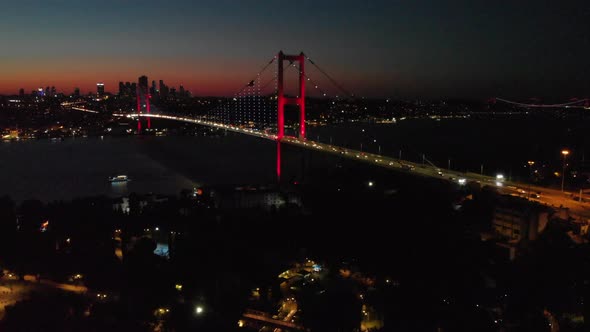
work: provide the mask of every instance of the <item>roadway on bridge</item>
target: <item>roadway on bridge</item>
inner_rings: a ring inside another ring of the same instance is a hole
[[[418,175],[441,179],[454,182],[462,185],[472,181],[479,183],[482,187],[487,185],[496,188],[500,193],[515,196],[526,198],[532,194],[529,199],[536,202],[557,208],[561,207],[568,208],[572,217],[586,221],[590,221],[590,203],[577,201],[573,198],[580,198],[576,194],[539,186],[531,186],[527,184],[509,181],[499,180],[497,178],[473,173],[467,173],[447,170],[428,165],[415,163],[390,157],[343,148],[321,143],[309,141],[301,141],[296,138],[287,137],[282,141],[313,149],[320,150],[384,167],[395,169]]]
[[[422,176],[441,179],[462,184],[472,181],[480,183],[482,187],[486,185],[496,188],[502,194],[527,197],[532,193],[540,192],[539,196],[528,198],[536,202],[557,208],[561,207],[568,208],[572,217],[584,221],[590,221],[590,203],[573,200],[578,196],[574,194],[544,187],[534,186],[527,184],[509,181],[499,181],[494,177],[477,174],[445,170],[432,165],[420,164],[381,155],[354,150],[328,144],[307,140],[303,140],[293,137],[285,136],[281,142],[305,148],[339,155],[347,158],[361,161],[379,166],[411,173]],[[262,138],[276,141],[277,136],[267,132],[260,131],[256,129],[218,123],[201,118],[196,118],[155,114],[134,114],[114,114],[112,116],[133,118],[142,117],[150,117],[197,124]]]

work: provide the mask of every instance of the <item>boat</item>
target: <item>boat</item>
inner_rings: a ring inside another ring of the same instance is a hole
[[[109,177],[109,181],[112,182],[126,182],[130,180],[127,175],[116,175],[118,176],[113,176]]]

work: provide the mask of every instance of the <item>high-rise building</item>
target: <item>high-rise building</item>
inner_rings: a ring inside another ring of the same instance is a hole
[[[73,96],[76,97],[80,97],[80,88],[76,87],[75,86]]]
[[[163,99],[167,98],[169,91],[168,86],[165,85],[163,80],[161,80],[159,81],[160,97]]]
[[[19,91],[19,97],[22,97],[20,98],[24,97],[24,90],[22,87]]]
[[[49,94],[53,97],[56,96],[57,92],[56,94],[56,90],[55,86],[52,86],[51,89],[51,94]]]
[[[97,96],[100,96],[98,97],[104,96],[105,92],[104,83],[100,82],[96,84],[97,86]]]
[[[185,92],[185,90],[182,84],[181,84],[179,88],[179,96],[182,98],[186,97]]]
[[[138,78],[138,86],[140,89],[144,89],[147,93],[148,85],[148,77],[144,75]]]
[[[150,94],[153,96],[155,96],[157,93],[156,81],[154,80],[153,79],[152,84],[150,90]]]
[[[127,95],[126,87],[124,83],[121,80],[119,83],[119,96],[122,97],[126,95]]]
[[[137,96],[139,99],[141,110],[142,113],[146,111],[147,107],[148,98],[149,94],[148,77],[144,75],[145,76],[140,76],[138,80],[137,91]]]

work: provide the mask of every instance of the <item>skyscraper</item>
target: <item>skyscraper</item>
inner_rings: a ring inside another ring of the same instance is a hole
[[[138,87],[139,89],[143,89],[143,91],[147,93],[148,89],[148,77],[144,75],[138,78]]]
[[[104,96],[105,92],[104,83],[100,82],[98,83],[97,84],[97,96],[101,97]]]
[[[22,97],[20,98],[24,97],[24,90],[22,87],[19,91],[19,97]]]
[[[168,95],[169,91],[168,87],[165,85],[163,80],[160,80],[159,83],[160,96],[162,99],[166,99]]]
[[[150,113],[150,97],[148,83],[148,79],[145,75],[139,77],[138,81],[137,92],[137,101],[138,113]],[[150,118],[147,118],[147,128],[151,128],[151,124]],[[138,122],[138,133],[141,129],[141,122]]]
[[[153,96],[155,96],[157,93],[156,81],[154,80],[153,79],[152,84],[150,90],[150,94]]]
[[[126,95],[127,93],[125,85],[121,80],[119,83],[119,97],[122,97]]]
[[[80,88],[76,87],[74,89],[74,94],[73,92],[74,97],[80,97]]]

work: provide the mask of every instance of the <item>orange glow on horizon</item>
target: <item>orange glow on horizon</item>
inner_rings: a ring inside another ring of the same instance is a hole
[[[139,76],[144,75],[148,76],[149,81],[155,80],[157,85],[162,79],[168,87],[174,87],[178,90],[180,85],[195,95],[231,96],[242,87],[244,83],[250,80],[259,66],[259,61],[250,61],[245,63],[235,62],[225,64],[218,60],[202,59],[198,61],[160,60],[144,61],[140,64],[130,59],[119,59],[111,61],[107,59],[76,60],[72,59],[63,59],[52,61],[51,66],[47,66],[47,61],[37,62],[26,59],[3,62],[0,66],[0,70],[3,74],[0,78],[0,94],[16,95],[22,87],[26,94],[41,87],[55,86],[57,91],[67,94],[72,93],[76,87],[80,88],[81,93],[96,92],[96,82],[105,82],[105,91],[115,94],[118,93],[118,82],[137,82]]]

